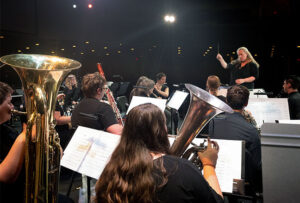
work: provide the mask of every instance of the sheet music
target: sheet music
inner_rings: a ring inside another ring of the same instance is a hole
[[[289,110],[287,98],[249,98],[248,106],[245,109],[250,111],[255,119],[257,123],[258,127],[259,127],[265,122],[269,122],[273,123],[277,120],[290,120]]]
[[[178,110],[188,95],[189,93],[181,91],[176,90],[175,92],[167,104],[168,107]]]
[[[241,179],[242,167],[242,141],[233,140],[211,139],[217,141],[218,144],[220,148],[219,150],[217,163],[216,168],[216,172],[222,192],[225,192],[232,193],[233,189],[233,179]],[[200,138],[194,138],[193,143],[198,144],[203,143],[204,139]],[[172,145],[175,139],[172,137],[173,138],[169,138],[170,144]],[[192,146],[190,144],[189,148]]]
[[[141,105],[139,104],[151,103],[157,106],[163,111],[165,110],[167,100],[165,99],[161,99],[146,97],[137,96],[133,96],[128,109],[126,114],[128,114],[129,111],[136,106]]]
[[[98,179],[104,168],[109,160],[112,153],[119,142],[121,136],[97,130],[80,126],[79,126],[73,136],[65,151],[61,161],[61,165],[65,167],[83,174],[93,178]]]

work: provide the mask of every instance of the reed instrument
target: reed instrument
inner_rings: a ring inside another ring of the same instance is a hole
[[[119,124],[123,126],[124,126],[124,123],[120,112],[117,106],[117,104],[114,98],[113,94],[108,87],[107,90],[105,92],[106,95],[109,103],[113,110],[117,119]],[[100,63],[97,63],[97,67],[100,75],[101,76],[105,79],[106,79],[105,76],[104,72]]]
[[[26,172],[25,195],[25,203],[32,203],[49,202],[53,203],[58,201],[58,187],[61,153],[61,149],[58,135],[54,128],[55,127],[53,115],[55,109],[56,97],[60,86],[65,76],[72,70],[79,68],[82,65],[78,62],[70,59],[55,56],[31,54],[15,54],[1,57],[0,61],[12,67],[17,73],[21,80],[24,93],[27,115],[27,127],[25,149],[25,168]]]
[[[170,153],[176,156],[186,158],[195,163],[199,163],[197,152],[203,150],[204,150],[204,145],[194,146],[190,149],[186,150],[192,142],[193,140],[200,132],[211,119],[217,115],[223,112],[233,113],[232,108],[222,101],[216,97],[210,94],[206,91],[200,88],[190,84],[185,84],[185,87],[189,90],[190,94],[190,104],[186,115],[175,140],[170,149]],[[192,160],[188,159],[192,158]]]

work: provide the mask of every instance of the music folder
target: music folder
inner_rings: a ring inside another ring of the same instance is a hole
[[[184,92],[182,91],[176,90],[172,96],[169,100],[167,104],[168,107],[178,110],[181,106],[185,100],[189,93],[188,92]]]

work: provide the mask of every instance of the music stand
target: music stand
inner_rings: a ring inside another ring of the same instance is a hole
[[[173,131],[173,111],[174,109],[178,111],[181,106],[185,100],[189,93],[188,92],[184,92],[182,91],[176,90],[172,96],[169,100],[167,104],[167,107],[169,107],[171,111],[171,131]],[[175,128],[175,132],[176,134],[176,130]]]

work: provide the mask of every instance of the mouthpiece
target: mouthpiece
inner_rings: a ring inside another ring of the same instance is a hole
[[[11,112],[11,114],[16,115],[27,115],[27,112],[24,112],[13,109]]]

